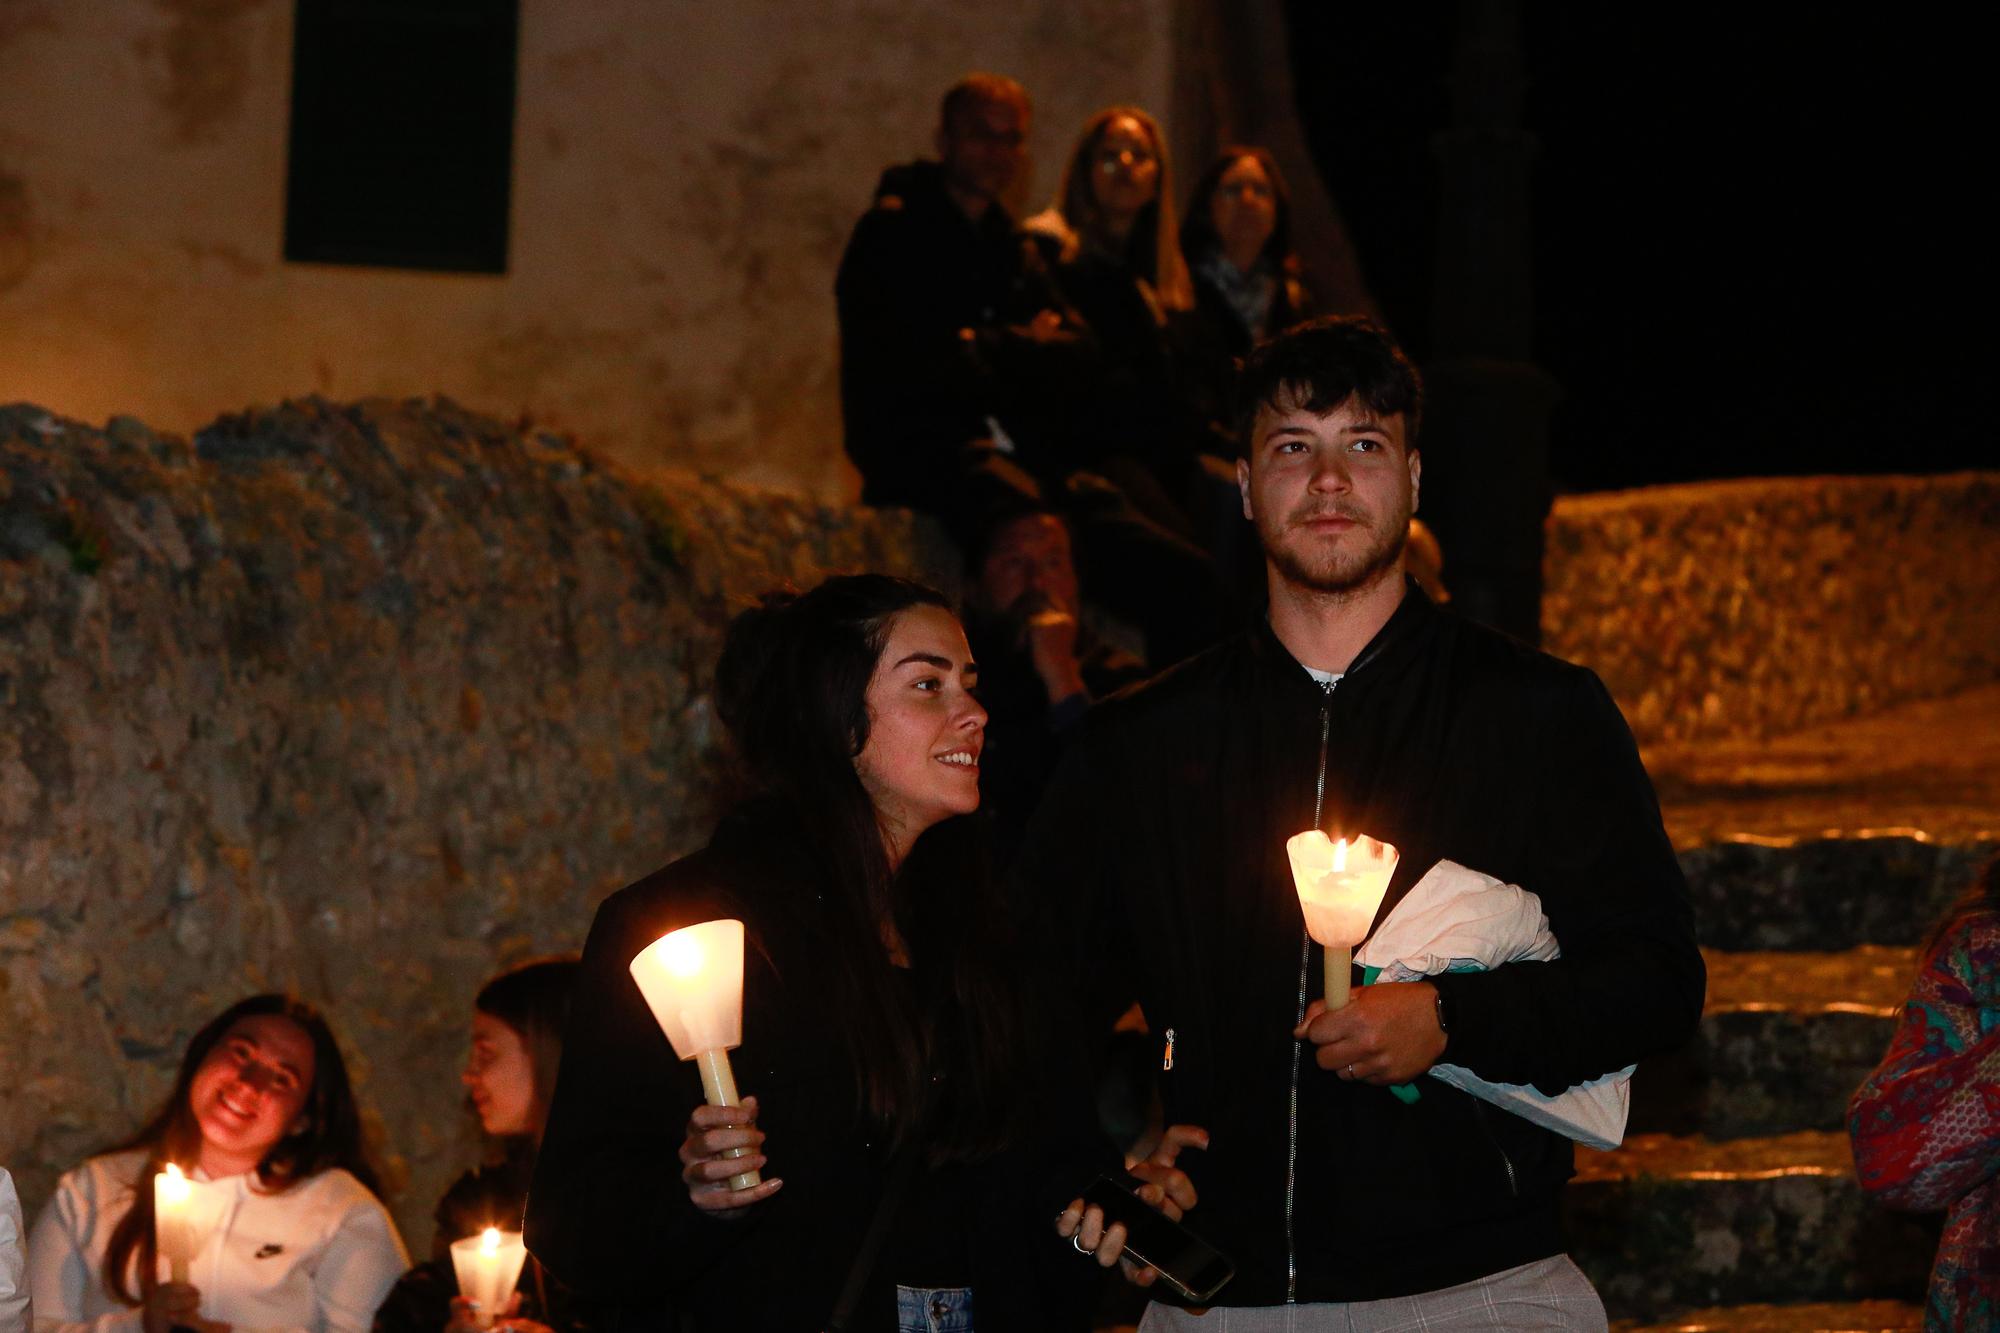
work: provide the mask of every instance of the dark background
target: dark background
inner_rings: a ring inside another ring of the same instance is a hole
[[[1832,19],[1819,9],[1522,5],[1527,126],[1541,146],[1533,180],[1537,360],[1565,393],[1553,423],[1553,468],[1559,488],[1583,490],[1744,475],[1944,471],[2000,462],[2000,435],[1981,409],[1999,342],[1992,332],[1991,57],[1964,21],[1939,11],[1888,9],[1883,19]],[[1450,55],[1456,5],[1384,6],[1292,0],[1288,10],[1301,115],[1383,315],[1421,363],[1429,354],[1437,170],[1430,137],[1448,124]]]

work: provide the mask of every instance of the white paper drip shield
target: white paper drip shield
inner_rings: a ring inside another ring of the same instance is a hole
[[[650,944],[632,959],[629,969],[647,1004],[681,1060],[692,1059],[704,1051],[735,1049],[741,1044],[744,945],[744,926],[739,919],[719,919],[675,930]]]

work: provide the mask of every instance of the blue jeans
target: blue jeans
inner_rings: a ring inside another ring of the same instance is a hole
[[[925,1289],[899,1286],[897,1290],[898,1333],[974,1333],[973,1312],[973,1294],[970,1288]]]

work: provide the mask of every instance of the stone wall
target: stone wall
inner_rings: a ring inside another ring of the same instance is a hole
[[[1984,472],[1932,477],[1834,477],[1706,483],[1563,499],[1549,520],[1542,621],[1545,647],[1600,672],[1642,741],[1682,740],[1707,735],[1768,735],[2000,679],[2000,473]]]
[[[603,894],[698,844],[709,823],[716,737],[706,686],[727,616],[757,590],[842,567],[948,572],[938,543],[903,515],[839,509],[681,475],[641,481],[549,434],[514,432],[448,404],[305,402],[223,420],[188,441],[119,418],[102,433],[23,406],[0,410],[0,1071],[0,1153],[33,1210],[61,1170],[135,1125],[164,1092],[191,1030],[239,995],[289,987],[326,1006],[357,1061],[360,1083],[406,1182],[394,1204],[414,1248],[430,1245],[429,1208],[476,1147],[457,1078],[475,988],[503,963],[576,946]]]
[[[0,402],[29,400],[89,422],[122,412],[183,433],[243,406],[313,393],[345,399],[439,393],[504,417],[526,412],[630,465],[671,464],[834,498],[854,493],[839,443],[833,279],[838,256],[884,165],[929,153],[941,91],[970,68],[1016,75],[1037,98],[1029,201],[1046,202],[1078,127],[1099,106],[1132,100],[1164,112],[1171,99],[1178,0],[743,0],[707,5],[641,0],[521,0],[509,270],[499,277],[288,263],[281,258],[294,5],[281,0],[7,0],[0,2]]]

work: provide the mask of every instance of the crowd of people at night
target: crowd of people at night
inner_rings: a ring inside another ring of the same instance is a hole
[[[1031,103],[1012,79],[974,74],[944,96],[934,158],[886,170],[837,276],[846,443],[870,501],[934,515],[965,555],[965,604],[890,574],[857,573],[767,595],[730,625],[714,684],[742,792],[705,846],[605,900],[580,955],[536,960],[495,976],[474,999],[463,1085],[491,1151],[438,1202],[432,1247],[415,1266],[384,1205],[339,1041],[305,1000],[259,994],[217,1013],[187,1044],[171,1094],[146,1123],[65,1175],[29,1230],[0,1171],[0,1333],[688,1330],[1087,1330],[1118,1283],[1146,1294],[1141,1330],[1605,1329],[1605,1307],[1565,1249],[1556,1211],[1577,1143],[1607,1134],[1595,1111],[1641,1059],[1684,1043],[1701,1015],[1706,980],[1685,884],[1630,731],[1597,677],[1453,615],[1410,537],[1422,480],[1422,381],[1385,329],[1315,310],[1291,247],[1287,183],[1261,148],[1224,149],[1178,208],[1161,126],[1139,107],[1111,106],[1083,126],[1048,211],[1018,220],[1005,207],[1024,169]],[[1919,990],[1935,1021],[1910,1023],[1853,1108],[1864,1183],[1922,1208],[1963,1198],[1939,1266],[1959,1308],[1984,1310],[1992,1042],[1963,994],[1994,970],[1993,906],[1982,900],[1943,934]],[[730,918],[745,928],[738,1097],[709,1097],[633,978],[634,957],[675,929]],[[1351,967],[1303,927],[1294,834],[1397,849],[1368,920],[1380,937],[1411,903],[1392,956]],[[1228,1257],[1219,1289],[1126,1253],[1137,1222],[1107,1213],[1102,1175]],[[482,1305],[460,1293],[451,1246],[490,1227],[524,1232],[528,1258],[511,1296]],[[193,1254],[170,1253],[154,1180],[181,1163],[212,1211]],[[1086,601],[1139,635],[1122,646],[1085,625]]]

